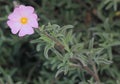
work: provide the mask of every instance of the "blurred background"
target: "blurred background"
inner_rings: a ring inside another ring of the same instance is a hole
[[[81,80],[87,80],[80,77],[80,73],[76,74],[75,75],[75,71],[71,72],[70,73],[66,75],[62,75],[57,79],[55,78],[55,74],[57,70],[52,64],[51,61],[53,58],[46,59],[43,54],[43,49],[38,52],[36,50],[36,44],[32,44],[31,41],[36,38],[38,38],[37,34],[30,35],[32,36],[27,36],[20,38],[16,35],[13,35],[10,30],[6,23],[7,19],[7,16],[13,11],[14,7],[13,1],[16,1],[14,0],[0,0],[0,84],[5,84],[1,82],[10,82],[6,84],[86,84],[84,83],[80,83]],[[105,31],[106,30],[100,31],[102,30],[99,31],[99,27],[102,25],[113,27],[110,30],[110,32],[114,31],[120,35],[120,4],[119,0],[15,0],[20,4],[29,5],[34,7],[36,12],[38,15],[40,20],[39,21],[39,25],[41,26],[48,23],[53,23],[57,24],[61,26],[69,24],[74,25],[74,33],[83,33],[82,39],[83,41],[87,41],[91,33],[89,29],[94,27],[98,29],[95,29],[100,32],[101,33]],[[113,59],[113,63],[110,65],[106,66],[102,68],[102,72],[99,72],[100,78],[106,84],[120,84],[119,79],[120,81],[120,45],[111,48],[112,50]],[[118,36],[117,40],[120,44],[120,39]],[[89,75],[86,75],[86,78],[89,79]],[[109,24],[107,24],[107,20],[110,20]]]

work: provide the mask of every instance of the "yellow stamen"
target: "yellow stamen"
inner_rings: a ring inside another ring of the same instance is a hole
[[[26,17],[22,17],[20,21],[22,24],[27,24],[28,20]]]

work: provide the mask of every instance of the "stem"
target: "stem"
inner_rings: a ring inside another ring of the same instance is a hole
[[[100,80],[98,74],[96,67],[96,65],[95,64],[91,65],[93,66],[93,68],[96,80],[98,84],[100,83]]]
[[[75,64],[77,65],[77,67],[83,68],[85,71],[93,77],[97,84],[100,84],[100,82],[97,72],[95,64],[92,65],[94,70],[92,70],[87,66],[83,65],[81,61],[75,57],[71,58],[70,57],[70,61]]]
[[[59,47],[61,52],[64,52],[64,46],[60,41],[55,38],[51,36],[46,32],[42,32],[42,33],[55,42],[58,47]]]
[[[93,60],[90,58],[90,62],[92,66],[94,74],[94,77],[97,83],[98,84],[100,84],[100,80],[98,74],[96,66]]]
[[[35,63],[35,67],[34,65],[29,72],[26,82],[29,83],[31,79],[31,77],[32,77],[34,72],[36,68],[40,63],[40,61],[39,61]]]
[[[98,80],[94,72],[87,66],[83,66],[84,69],[92,76],[93,76],[97,83]]]
[[[80,68],[82,67],[83,69],[87,71],[87,73],[89,73],[92,77],[93,75],[93,77],[95,80],[97,84],[100,84],[100,81],[97,71],[95,64],[94,65],[93,61],[91,61],[93,69],[93,72],[88,66],[84,66],[82,62],[78,59],[75,57],[74,58],[70,58],[70,61],[76,64],[79,64]],[[59,46],[63,49],[64,49],[64,45],[58,40],[55,38],[51,36],[46,32],[42,32],[42,33],[52,40]]]

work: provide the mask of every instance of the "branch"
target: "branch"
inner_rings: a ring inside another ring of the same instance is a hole
[[[71,60],[70,61],[75,64],[79,66],[79,67],[83,69],[94,78],[97,83],[98,84],[100,84],[100,81],[97,73],[96,66],[94,66],[94,71],[92,70],[87,66],[83,65],[83,63],[78,59],[76,58],[78,57],[73,57],[69,59]]]
[[[60,48],[58,49],[62,52],[64,52],[64,46],[60,41],[55,38],[51,36],[46,32],[41,32],[56,43],[55,45]]]

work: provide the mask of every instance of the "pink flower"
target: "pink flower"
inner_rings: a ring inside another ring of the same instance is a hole
[[[38,20],[37,22],[38,17],[34,11],[34,8],[30,6],[28,6],[20,5],[20,6],[15,8],[13,12],[14,13],[11,13],[8,17],[9,20],[7,22],[8,26],[10,27],[11,31],[13,34],[17,34],[17,32],[20,37],[27,35],[30,35],[34,33],[34,29],[33,31],[34,28],[38,28]]]

